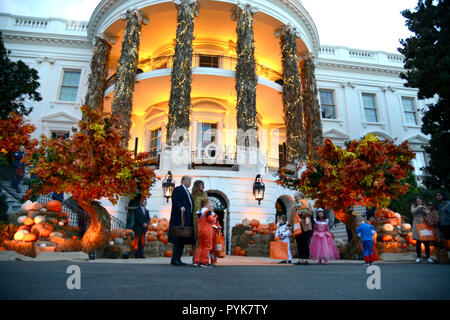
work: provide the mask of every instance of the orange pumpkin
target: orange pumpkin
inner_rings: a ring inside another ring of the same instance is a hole
[[[122,237],[124,230],[120,228],[116,228],[110,231],[109,239],[110,241],[116,239],[114,238],[118,238]]]
[[[73,241],[74,240],[77,240],[78,238],[78,237],[74,235],[75,236],[72,236]]]
[[[28,217],[26,218],[25,219],[23,223],[25,224],[23,225],[30,226],[34,224],[34,219],[30,217]]]
[[[34,202],[32,205],[31,210],[38,211],[40,211],[44,206],[43,204],[38,202]]]
[[[157,231],[157,236],[160,237],[163,235],[164,235],[164,231],[160,229]]]
[[[269,224],[269,227],[270,231],[276,231],[277,229],[277,224],[273,222]]]
[[[385,213],[386,211],[385,216],[388,218],[395,218],[395,212],[391,210],[387,209],[386,209]]]
[[[242,250],[243,249],[239,246],[238,245],[235,249],[235,255],[240,255],[240,254]]]
[[[46,208],[48,211],[61,212],[62,210],[62,203],[60,201],[56,200],[51,200],[46,203]]]
[[[0,251],[7,251],[7,248],[4,247],[0,247]]]
[[[156,240],[155,236],[151,234],[150,233],[147,237],[147,241],[150,242],[152,242]]]
[[[22,240],[26,242],[32,242],[37,240],[37,238],[35,234],[33,233],[26,233],[25,235],[24,233]]]
[[[382,240],[384,242],[388,242],[393,240],[392,235],[383,235]]]
[[[398,226],[398,219],[396,218],[388,218],[385,223],[389,223],[390,224],[394,227]]]
[[[250,222],[250,226],[253,227],[258,227],[260,224],[259,220],[255,219],[252,219]]]
[[[251,239],[250,244],[254,244],[254,240],[252,240]]]
[[[54,229],[52,225],[46,222],[42,222],[37,224],[36,224],[31,228],[31,232],[35,234],[39,237],[46,238],[50,236]]]
[[[158,226],[157,227],[158,229],[163,231],[164,232],[168,232],[169,230],[169,221],[167,219],[163,218],[164,219],[159,220]]]
[[[18,227],[17,231],[23,230],[30,231],[31,231],[31,227],[26,225],[22,225]]]
[[[150,223],[148,223],[152,225],[153,224],[157,224],[158,222],[158,218],[157,217],[153,217],[150,219]]]
[[[157,227],[152,224],[149,224],[148,230],[151,231],[157,231],[158,230]]]
[[[164,234],[159,237],[159,241],[163,242],[165,244],[169,243],[168,242],[168,236],[165,234]]]
[[[134,231],[130,229],[127,229],[122,231],[122,238],[125,239],[130,240],[134,240],[135,236],[135,232]]]
[[[241,250],[240,252],[240,256],[246,256],[246,251],[245,250]]]
[[[173,252],[171,251],[173,250],[165,250],[164,256],[167,257],[172,257]]]

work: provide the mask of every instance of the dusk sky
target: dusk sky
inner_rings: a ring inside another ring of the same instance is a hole
[[[399,39],[409,37],[411,34],[405,25],[405,20],[400,13],[403,9],[415,9],[418,0],[300,0],[313,19],[318,30],[321,44],[326,45],[336,45],[369,50],[396,52],[399,45]],[[65,18],[63,19],[88,21],[96,6],[101,1],[95,0],[0,0],[0,12],[28,16]]]

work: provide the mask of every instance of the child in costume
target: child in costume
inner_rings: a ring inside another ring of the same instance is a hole
[[[288,260],[283,260],[279,262],[282,263],[292,263],[292,255],[290,249],[290,228],[287,223],[287,219],[285,215],[281,215],[279,218],[277,225],[277,229],[275,235],[275,237],[277,237],[281,239],[281,241],[287,243],[288,255]]]
[[[313,259],[318,259],[318,264],[322,264],[322,259],[324,264],[328,264],[328,260],[331,259],[335,260],[339,259],[339,252],[334,242],[334,240],[329,230],[328,221],[325,217],[325,213],[323,209],[319,208],[317,212],[317,218],[313,219],[315,223],[314,232],[311,239],[310,246],[310,257]]]
[[[198,231],[199,245],[195,255],[194,262],[193,266],[207,267],[211,267],[211,264],[209,264],[209,254],[212,248],[213,228],[212,224],[214,220],[215,215],[212,210],[210,210],[209,200],[205,197],[201,202],[201,209],[196,212],[197,216],[198,226]]]
[[[356,222],[358,226],[356,230],[357,236],[361,238],[364,258],[366,266],[370,265],[374,262],[373,245],[373,236],[376,232],[376,231],[374,226],[364,222],[364,218],[360,216],[356,218]]]
[[[210,251],[210,255],[211,265],[214,267],[218,266],[217,265],[217,259],[216,250],[217,240],[216,242],[217,237],[220,233],[220,229],[221,229],[220,225],[218,221],[218,218],[216,214],[213,214],[213,219],[214,219],[212,223],[213,230],[212,235],[212,247]],[[210,205],[209,209],[213,212],[213,206],[211,202],[210,201]]]

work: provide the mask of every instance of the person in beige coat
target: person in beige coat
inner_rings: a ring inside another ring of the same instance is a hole
[[[305,259],[309,259],[310,252],[309,251],[309,243],[313,233],[312,226],[312,217],[313,211],[309,202],[308,205],[308,209],[299,211],[295,205],[290,209],[288,220],[288,224],[292,227],[295,222],[295,215],[299,214],[300,218],[300,222],[302,230],[302,234],[301,234],[295,238],[297,245],[297,249],[298,253],[299,261],[294,264],[299,265],[306,265],[310,263]],[[300,192],[296,192],[294,196],[296,202],[305,199],[304,193]]]

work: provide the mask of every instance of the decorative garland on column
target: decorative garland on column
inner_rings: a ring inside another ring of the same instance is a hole
[[[172,133],[177,129],[184,129],[188,130],[190,126],[191,100],[192,66],[192,58],[193,50],[192,46],[194,25],[194,19],[198,12],[198,4],[196,0],[173,0],[178,9],[175,50],[173,58],[173,64],[171,76],[171,90],[170,94],[168,119],[166,141],[167,145],[172,145],[171,141]]]
[[[141,10],[127,10],[122,19],[126,20],[126,27],[122,45],[121,55],[119,61],[116,77],[114,95],[114,99],[112,105],[112,116],[120,116],[115,125],[119,130],[122,136],[122,145],[128,148],[128,143],[130,136],[131,118],[133,103],[133,97],[135,81],[137,70],[138,56],[139,52],[140,34],[142,23],[148,24],[148,20]]]
[[[257,130],[256,94],[258,79],[256,74],[254,52],[255,52],[253,26],[253,15],[258,11],[248,4],[244,5],[240,4],[234,8],[232,19],[237,21],[237,26],[236,30],[237,36],[237,53],[236,78],[236,82],[235,86],[237,95],[237,128],[241,129],[245,132],[250,129]]]
[[[302,92],[305,120],[306,140],[308,151],[308,156],[309,160],[317,158],[316,146],[323,145],[322,126],[316,81],[315,74],[315,66],[312,54],[308,53],[299,61],[300,65],[302,84]]]
[[[107,78],[108,72],[107,67],[111,46],[109,42],[115,43],[115,39],[109,35],[101,33],[95,37],[93,54],[90,65],[91,71],[89,77],[87,93],[85,99],[85,105],[88,105],[92,109],[103,112],[104,93],[106,89]]]
[[[284,26],[275,32],[275,36],[280,37],[281,50],[282,56],[283,80],[283,103],[284,119],[286,126],[287,148],[289,161],[301,163],[307,159],[307,150],[305,138],[304,113],[301,91],[301,83],[298,69],[296,40],[298,36],[295,31],[289,26]]]

